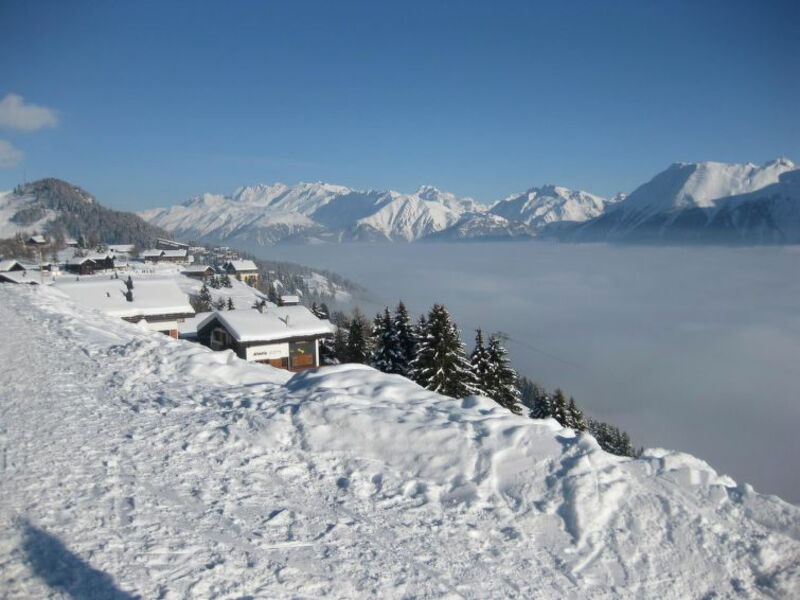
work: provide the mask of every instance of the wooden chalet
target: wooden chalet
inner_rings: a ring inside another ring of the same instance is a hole
[[[174,263],[186,263],[188,260],[188,253],[186,249],[167,250],[161,249],[152,249],[144,251],[140,254],[140,258],[142,258],[145,263],[161,263],[165,262]]]
[[[190,265],[181,270],[181,273],[186,276],[194,279],[205,280],[212,278],[216,273],[213,267],[206,265]]]
[[[253,260],[231,260],[226,262],[223,267],[227,273],[234,276],[240,281],[252,286],[258,282],[259,276],[259,271],[257,266]]]
[[[233,310],[214,312],[197,324],[196,340],[214,350],[232,349],[237,356],[245,360],[265,364],[295,372],[319,366],[319,340],[333,335],[334,327],[329,321],[319,319],[304,306],[287,306],[274,308]]]
[[[94,261],[88,257],[76,257],[66,262],[65,267],[66,271],[72,273],[79,275],[93,275],[96,269],[96,265]]]
[[[55,287],[64,292],[77,304],[115,316],[132,323],[141,323],[149,329],[167,334],[174,338],[178,337],[179,324],[186,319],[194,317],[195,313],[186,294],[182,292],[174,278],[162,279],[140,279],[134,280],[128,279],[92,279],[75,282],[56,283]]]

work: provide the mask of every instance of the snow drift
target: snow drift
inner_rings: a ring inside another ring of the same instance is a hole
[[[554,422],[515,417],[486,398],[472,397],[459,401],[433,394],[398,376],[385,375],[364,366],[346,365],[296,375],[238,360],[229,352],[217,353],[74,307],[55,290],[0,287],[0,313],[7,333],[0,355],[6,378],[0,392],[0,436],[4,485],[0,489],[0,586],[8,597],[44,597],[64,593],[77,597],[422,597],[652,598],[789,597],[800,594],[800,509],[720,475],[700,459],[667,450],[649,450],[637,461],[605,454],[590,437],[562,429]]]

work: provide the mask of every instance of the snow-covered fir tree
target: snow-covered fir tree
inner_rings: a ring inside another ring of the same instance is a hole
[[[369,323],[359,309],[355,308],[349,324],[349,328],[347,338],[346,362],[359,363],[367,364],[369,357],[368,337],[369,327]]]
[[[332,364],[336,364],[343,363],[348,361],[347,348],[347,332],[345,328],[337,325],[332,342],[333,358]]]
[[[443,305],[435,304],[429,313],[423,329],[419,332],[420,336],[417,355],[411,364],[412,378],[425,388],[455,398],[462,398],[469,395],[480,393],[456,325],[452,321],[448,312]]]
[[[484,343],[482,331],[479,327],[476,332],[475,345],[470,357],[470,363],[472,371],[475,376],[478,388],[481,394],[491,397],[491,389],[494,378],[488,352]]]
[[[554,392],[553,397],[553,411],[551,415],[554,418],[564,427],[571,427],[571,419],[568,410],[567,402],[564,394],[561,389],[557,388]]]
[[[372,350],[370,358],[370,365],[384,373],[405,374],[406,366],[403,362],[403,357],[399,345],[392,317],[387,306],[384,312],[376,315],[371,333],[372,339]]]
[[[212,310],[212,305],[213,299],[207,285],[204,283],[201,288],[198,296],[191,297],[191,303],[196,313],[197,312],[208,312]]]
[[[408,373],[410,364],[416,354],[417,337],[405,305],[401,300],[396,307],[392,326],[397,340],[398,362],[402,370],[397,372],[404,375]]]
[[[235,306],[232,297],[229,296],[227,300],[227,310],[234,310]]]
[[[494,335],[490,337],[486,352],[488,363],[488,390],[489,396],[502,406],[516,414],[522,414],[521,395],[517,383],[517,373],[509,364],[507,357],[507,351],[502,345],[498,336]]]
[[[587,424],[583,413],[577,406],[573,397],[570,397],[567,409],[570,419],[572,428],[578,431],[587,431]]]

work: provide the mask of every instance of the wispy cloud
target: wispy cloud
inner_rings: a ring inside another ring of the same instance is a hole
[[[58,123],[57,112],[49,108],[25,102],[22,96],[9,92],[0,102],[0,127],[26,131],[35,131],[47,127],[55,127]]]
[[[0,140],[0,168],[5,169],[16,167],[22,160],[24,155],[22,151],[16,148],[9,142],[5,140]]]

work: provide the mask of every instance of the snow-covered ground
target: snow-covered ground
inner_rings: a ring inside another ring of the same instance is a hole
[[[402,378],[351,364],[297,375],[237,360],[230,352],[218,353],[76,308],[51,287],[0,285],[0,320],[4,325],[0,357],[4,375],[0,398],[0,589],[6,598],[258,598],[373,597],[500,598],[787,598],[800,596],[800,509],[715,473],[705,462],[684,454],[653,449],[636,461],[607,455],[591,438],[560,429],[555,423],[516,417],[484,398],[453,400],[426,391]]]

